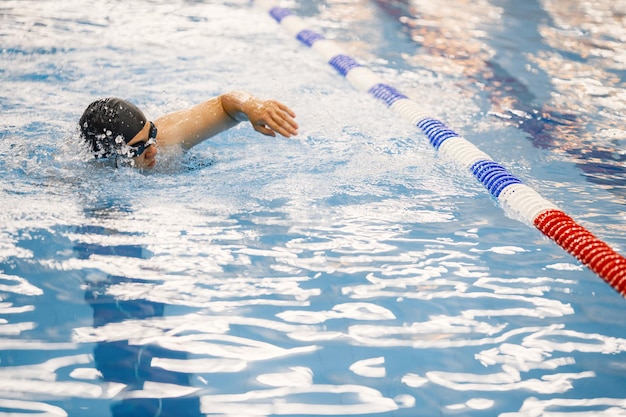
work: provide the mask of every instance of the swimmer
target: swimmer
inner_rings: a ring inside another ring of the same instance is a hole
[[[245,92],[228,92],[189,108],[164,115],[150,122],[138,107],[128,101],[113,97],[96,100],[88,106],[79,120],[80,136],[88,145],[96,158],[121,157],[131,159],[133,166],[144,169],[149,169],[155,166],[159,147],[179,145],[184,149],[188,149],[215,135],[233,127],[243,121],[249,121],[255,130],[265,135],[274,137],[277,133],[288,138],[298,134],[298,128],[294,112],[285,105],[274,100],[263,100]]]

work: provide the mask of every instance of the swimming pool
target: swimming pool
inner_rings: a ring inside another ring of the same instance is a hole
[[[508,217],[472,175],[441,159],[418,130],[355,89],[249,2],[66,2],[59,4],[22,1],[2,3],[2,127],[1,134],[0,335],[0,414],[92,416],[307,415],[492,415],[511,416],[592,414],[610,416],[626,414],[626,346],[623,297],[536,230]],[[623,254],[626,250],[624,196],[624,24],[618,1],[597,6],[573,2],[429,2],[286,2],[294,11],[443,120]],[[261,137],[244,124],[185,154],[163,154],[156,171],[149,173],[98,165],[76,143],[76,119],[94,97],[116,94],[140,104],[150,118],[198,102],[232,88],[282,100],[296,110],[301,129],[296,139]]]

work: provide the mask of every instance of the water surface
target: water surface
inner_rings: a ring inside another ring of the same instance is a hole
[[[6,1],[0,6],[1,26],[0,224],[0,415],[99,416],[419,415],[510,416],[590,414],[608,416],[626,414],[626,347],[623,297],[532,227],[509,218],[467,172],[440,159],[416,129],[352,88],[311,51],[301,46],[263,12],[246,2],[65,2]],[[477,145],[620,252],[625,253],[624,169],[624,24],[619,1],[593,5],[581,2],[414,2],[335,1],[285,4],[384,78]],[[262,137],[244,123],[186,153],[162,152],[158,167],[150,173],[93,162],[77,140],[76,122],[85,106],[96,97],[117,95],[137,103],[151,119],[229,90],[245,90],[286,102],[296,111],[301,128],[296,139]]]

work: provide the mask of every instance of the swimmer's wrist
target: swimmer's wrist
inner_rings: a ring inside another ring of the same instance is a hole
[[[248,115],[251,110],[251,106],[254,105],[254,98],[251,94],[244,92],[230,92],[222,95],[221,98],[222,106],[227,115],[237,122],[249,121],[249,117]]]

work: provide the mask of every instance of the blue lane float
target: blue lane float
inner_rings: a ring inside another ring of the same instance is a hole
[[[510,216],[535,227],[595,272],[621,294],[626,297],[626,259],[573,220],[553,203],[544,198],[494,160],[441,121],[428,115],[420,105],[392,86],[384,83],[378,76],[347,54],[334,42],[308,27],[306,23],[289,9],[279,6],[275,0],[256,0],[255,5],[267,11],[272,18],[304,45],[315,51],[356,89],[366,93],[383,102],[390,109],[420,129],[425,135],[441,157],[455,162],[469,170],[484,186]]]

